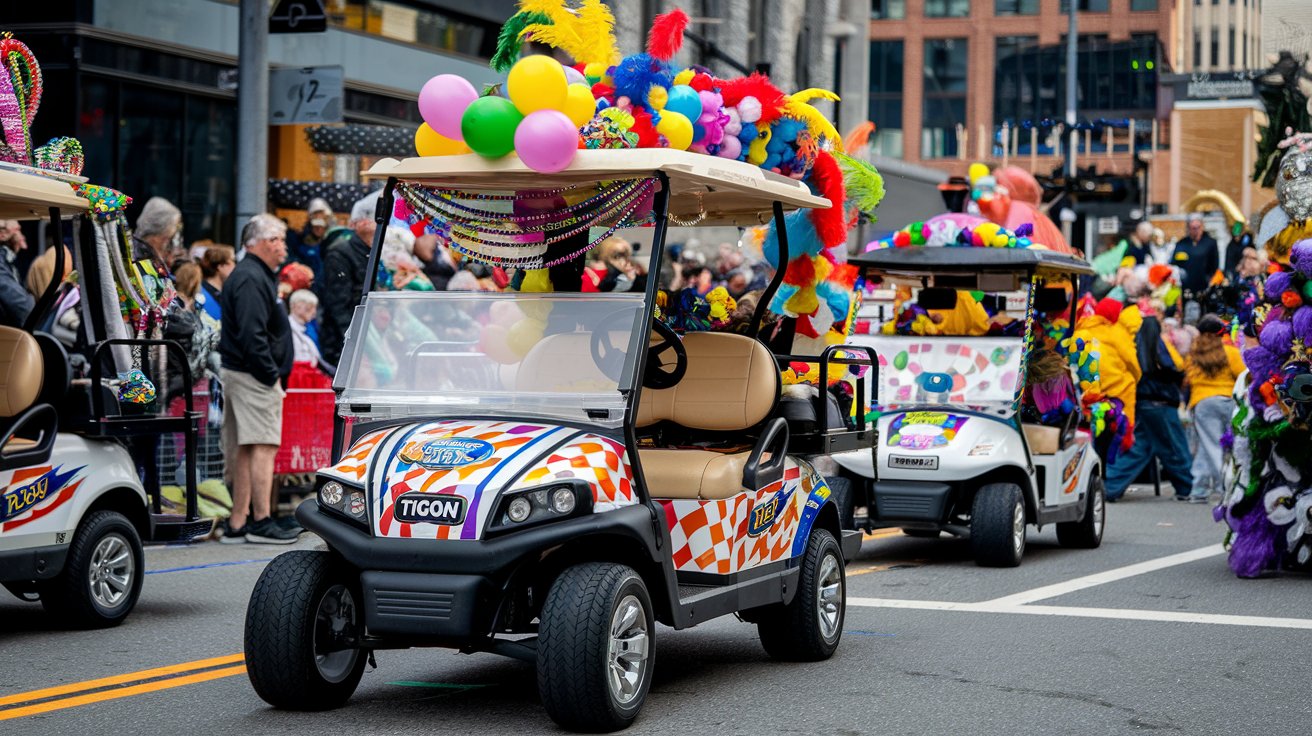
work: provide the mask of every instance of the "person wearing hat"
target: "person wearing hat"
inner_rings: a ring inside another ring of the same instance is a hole
[[[335,366],[340,361],[345,335],[355,309],[362,300],[364,291],[369,281],[368,262],[377,225],[374,214],[382,191],[376,191],[355,202],[351,212],[350,231],[340,236],[334,232],[324,254],[324,265],[321,295],[321,307],[320,348],[324,359]]]
[[[1182,288],[1197,295],[1206,290],[1214,275],[1220,268],[1220,252],[1216,240],[1206,233],[1202,215],[1195,212],[1189,216],[1187,227],[1187,235],[1176,243],[1171,263],[1181,269],[1182,275],[1181,284]]]
[[[289,232],[288,250],[290,259],[308,266],[313,273],[315,282],[321,282],[323,274],[323,244],[334,223],[333,211],[323,198],[313,198],[307,208],[307,220],[303,228],[298,232]]]
[[[1104,396],[1120,400],[1127,419],[1133,425],[1135,418],[1135,389],[1141,373],[1133,336],[1123,327],[1118,324],[1122,310],[1122,304],[1114,299],[1104,298],[1097,303],[1094,313],[1080,318],[1077,323],[1075,337],[1087,340],[1097,340],[1100,346],[1100,378]]]
[[[1224,467],[1220,441],[1229,426],[1235,403],[1231,395],[1238,377],[1246,370],[1240,351],[1226,340],[1228,328],[1225,322],[1215,314],[1207,314],[1196,324],[1199,331],[1186,362],[1186,384],[1189,394],[1188,407],[1193,415],[1193,425],[1198,434],[1198,449],[1192,463],[1193,491],[1188,500],[1192,503],[1206,503],[1211,492],[1222,493]]]

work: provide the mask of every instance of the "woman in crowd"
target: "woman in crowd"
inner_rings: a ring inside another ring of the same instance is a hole
[[[235,267],[235,254],[233,248],[227,245],[209,245],[201,258],[199,264],[203,277],[202,292],[197,295],[197,301],[211,327],[217,331],[221,322],[220,296],[224,282]]]
[[[1189,405],[1198,439],[1196,453],[1192,462],[1193,488],[1189,501],[1193,503],[1206,503],[1210,494],[1222,492],[1222,475],[1223,471],[1221,438],[1229,425],[1235,407],[1231,394],[1238,377],[1245,369],[1240,351],[1225,341],[1228,326],[1215,314],[1207,314],[1197,324],[1199,332],[1186,361],[1186,380],[1189,393]]]

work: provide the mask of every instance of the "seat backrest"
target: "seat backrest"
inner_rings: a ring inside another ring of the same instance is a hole
[[[33,335],[41,352],[43,363],[43,380],[37,403],[45,403],[60,408],[69,389],[73,375],[68,353],[61,343],[51,334],[36,331]]]
[[[0,327],[0,417],[11,418],[25,411],[35,404],[43,388],[43,362],[42,353],[37,341],[32,335],[20,329],[11,327]]]
[[[778,399],[781,381],[779,369],[772,353],[763,343],[743,335],[713,332],[691,332],[682,337],[688,360],[686,373],[675,386],[665,389],[643,389],[636,421],[638,427],[650,426],[660,421],[669,421],[686,428],[713,431],[731,431],[748,429],[758,424],[770,415]]]

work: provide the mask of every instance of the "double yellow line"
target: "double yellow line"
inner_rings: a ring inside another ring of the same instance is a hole
[[[37,690],[0,697],[0,721],[13,719],[122,698],[243,674],[246,670],[243,653],[222,656]]]

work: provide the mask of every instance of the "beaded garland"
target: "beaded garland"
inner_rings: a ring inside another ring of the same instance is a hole
[[[450,248],[465,257],[498,266],[528,269],[548,268],[570,261],[595,247],[621,227],[632,225],[634,216],[654,191],[655,179],[616,180],[599,186],[590,184],[547,190],[522,191],[508,194],[472,192],[401,182],[395,188],[398,199],[396,214],[412,225],[418,224],[448,231]],[[596,193],[573,204],[534,214],[515,214],[512,209],[515,202],[538,200],[595,189]],[[608,222],[605,232],[568,255],[545,262],[548,246],[569,239]],[[512,211],[488,209],[473,203],[495,203]]]

